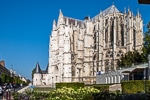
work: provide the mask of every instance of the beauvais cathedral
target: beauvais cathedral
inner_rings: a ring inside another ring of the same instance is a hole
[[[81,20],[69,17],[63,15],[61,9],[59,13],[58,21],[53,20],[53,24],[52,31],[50,36],[49,49],[49,63],[45,71],[41,70],[39,64],[36,65],[33,80],[33,85],[50,85],[54,86],[58,82],[83,82],[86,84],[94,84],[95,80],[96,74],[100,74],[107,73],[111,71],[115,71],[118,68],[117,63],[118,59],[126,52],[136,50],[140,50],[142,46],[143,42],[143,21],[138,11],[137,12],[136,16],[129,10],[131,9],[126,9],[122,12],[117,9],[115,5],[112,5],[105,10],[101,11],[96,15],[92,18],[88,17],[88,16]]]

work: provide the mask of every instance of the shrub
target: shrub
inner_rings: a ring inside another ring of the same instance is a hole
[[[146,92],[150,92],[150,81],[149,80],[143,81],[145,80],[131,80],[133,81],[129,81],[123,82],[121,84],[123,93],[132,94],[140,93],[141,92],[145,92],[146,89]]]
[[[107,92],[94,93],[93,94],[94,99],[92,100],[122,100],[120,99],[121,97],[121,96],[117,94],[106,91]]]
[[[107,84],[96,84],[98,85],[93,85],[94,88],[100,90],[102,92],[109,91],[109,86],[111,85]]]
[[[73,82],[70,83],[68,82],[65,82],[61,83],[56,83],[56,89],[64,87],[66,87],[70,88],[70,87],[76,90],[77,89],[81,88],[79,87],[84,87],[84,83],[75,82],[71,83]]]

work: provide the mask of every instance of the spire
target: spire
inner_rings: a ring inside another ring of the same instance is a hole
[[[128,13],[130,17],[132,15],[129,7],[128,8]]]
[[[57,29],[56,28],[56,22],[57,21],[53,20],[53,30]]]
[[[132,11],[131,15],[133,16],[134,15]]]
[[[130,7],[128,7],[128,12],[130,12]]]
[[[63,24],[64,20],[63,19],[63,14],[60,8],[59,13],[58,24],[57,25]]]
[[[139,9],[137,11],[137,16],[140,16]]]
[[[114,11],[112,12],[116,12],[116,8],[114,4],[114,0],[113,0],[112,5]]]
[[[124,13],[126,14],[126,6],[124,9]]]
[[[59,13],[59,17],[63,17],[63,14],[60,8]]]
[[[41,71],[39,63],[37,62],[35,69],[35,73],[40,73]]]

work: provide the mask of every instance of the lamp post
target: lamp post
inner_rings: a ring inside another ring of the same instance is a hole
[[[147,79],[150,80],[150,53],[148,56],[148,62],[147,75]]]
[[[146,87],[147,83],[146,85],[146,80],[150,80],[150,53],[148,56],[148,68],[145,68],[144,73],[144,90],[146,94]]]

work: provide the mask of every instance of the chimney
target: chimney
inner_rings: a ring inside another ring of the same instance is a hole
[[[5,61],[3,59],[1,62],[0,60],[0,65],[4,67],[5,67]]]

